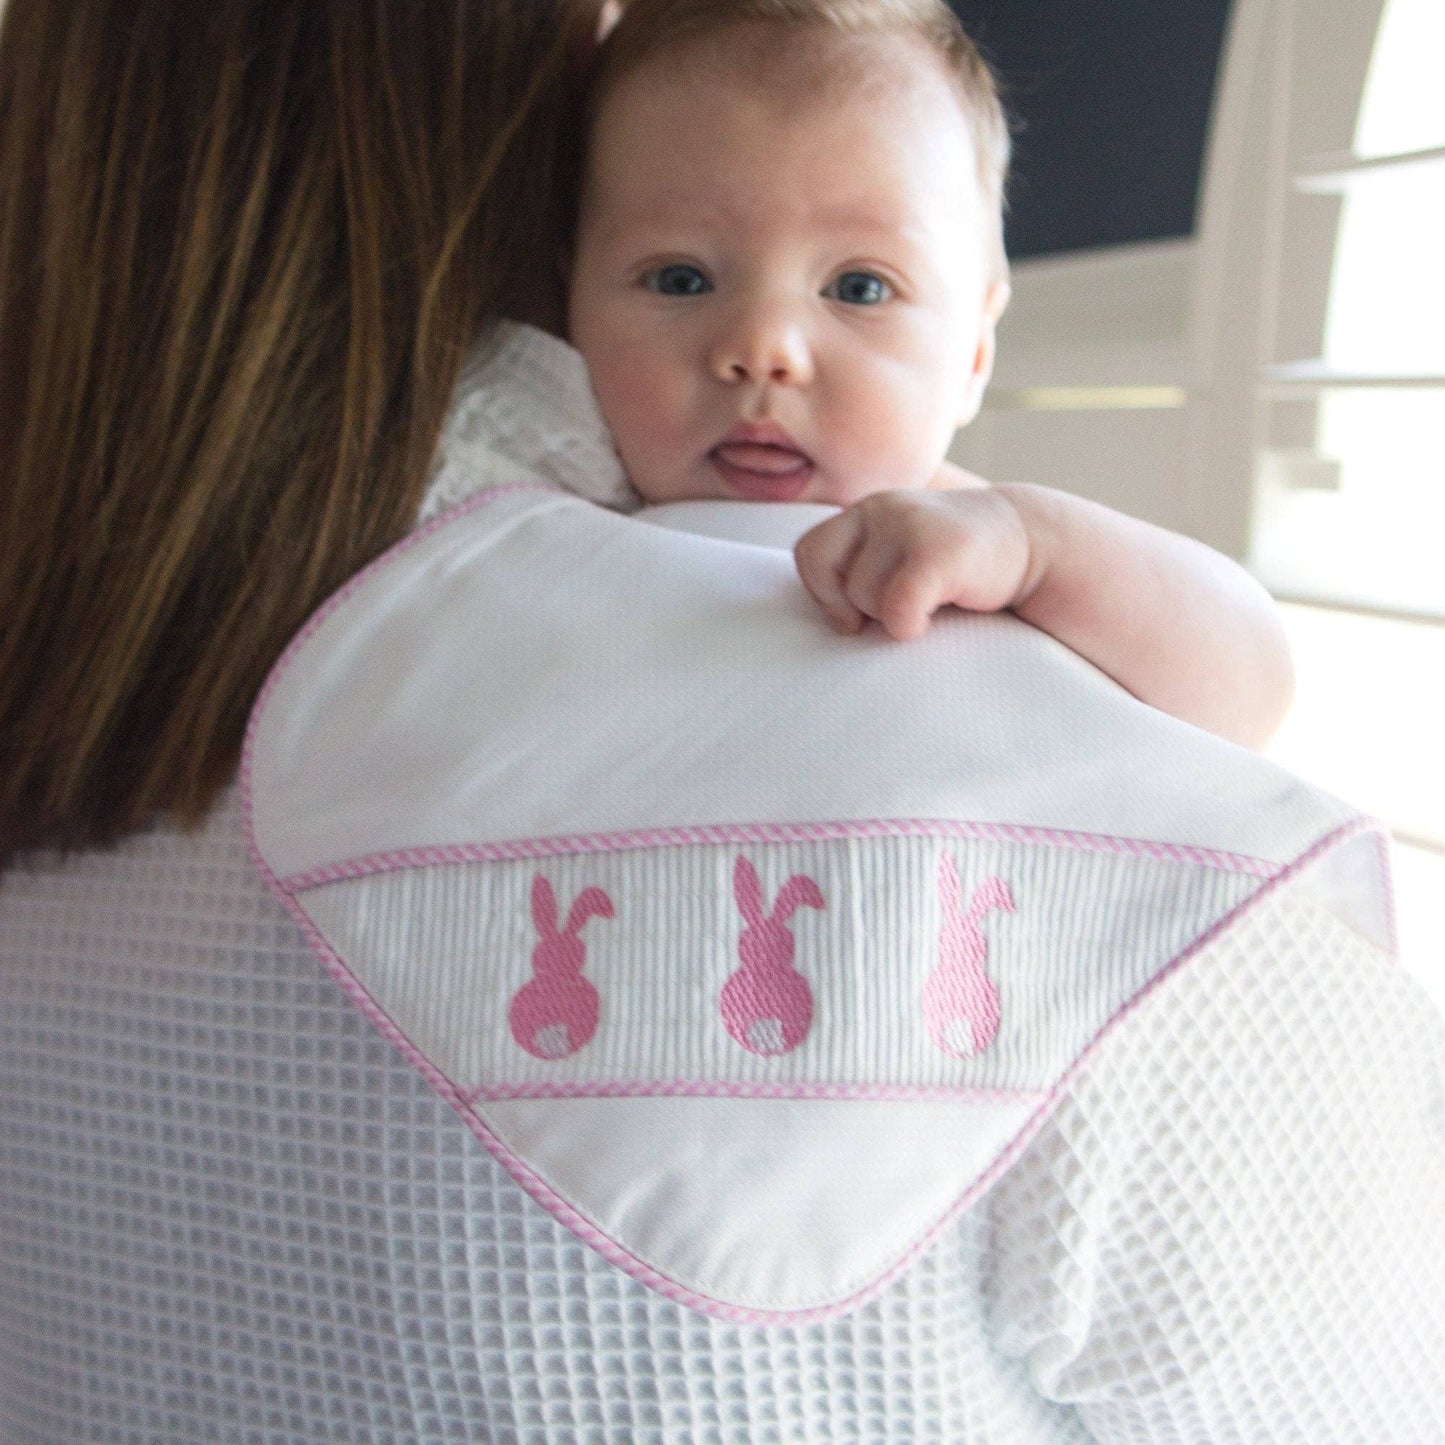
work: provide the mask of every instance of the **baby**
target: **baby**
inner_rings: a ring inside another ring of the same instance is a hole
[[[699,498],[831,503],[842,509],[798,541],[795,561],[804,584],[843,632],[875,619],[899,640],[919,635],[940,606],[1013,611],[1085,656],[1142,700],[1248,746],[1263,744],[1282,718],[1291,691],[1289,655],[1272,601],[1236,564],[1198,544],[1062,492],[1029,485],[986,485],[944,462],[954,430],[974,418],[993,365],[996,324],[1010,296],[1000,222],[1009,137],[991,74],[943,0],[632,0],[601,48],[591,91],[570,288],[570,326],[632,485],[651,504]]]

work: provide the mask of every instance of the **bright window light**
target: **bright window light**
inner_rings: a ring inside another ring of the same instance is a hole
[[[1331,368],[1350,373],[1445,376],[1445,209],[1445,157],[1427,163],[1355,174],[1344,198],[1336,247],[1325,343],[1325,359]]]
[[[1379,26],[1356,129],[1355,150],[1360,157],[1378,157],[1445,145],[1445,91],[1440,82],[1440,61],[1445,52],[1445,7],[1440,0],[1389,0]]]

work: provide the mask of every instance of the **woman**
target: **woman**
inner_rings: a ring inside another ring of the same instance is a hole
[[[1392,982],[1362,1001],[1328,919],[1292,898],[1286,941],[1319,927],[1320,949],[1217,959],[1121,1025],[996,1192],[873,1301],[830,1322],[767,1329],[728,1323],[663,1299],[587,1248],[532,1202],[331,982],[247,856],[233,783],[245,719],[266,673],[317,604],[413,526],[461,377],[462,411],[486,389],[462,361],[499,312],[551,323],[569,70],[596,27],[598,5],[560,0],[9,0],[0,34],[0,599],[0,1157],[0,1436],[18,1441],[559,1441],[1426,1439],[1439,1431],[1440,1289],[1437,1212],[1403,1210],[1441,1170],[1419,1086],[1440,1048],[1411,1024],[1412,996]],[[1394,1133],[1328,1094],[1341,1077],[1391,1104]],[[1316,1202],[1346,1198],[1359,1216],[1302,1229]],[[1321,1119],[1336,1148],[1305,1145]],[[1244,1117],[1251,1090],[1276,1110]]]

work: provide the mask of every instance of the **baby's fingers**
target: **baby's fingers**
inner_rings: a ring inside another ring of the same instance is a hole
[[[875,619],[897,640],[909,640],[925,631],[932,613],[940,603],[936,576],[914,556],[907,534],[874,517],[870,522],[866,508],[859,508],[861,535],[841,569],[841,582],[848,602],[864,617]]]
[[[910,640],[925,633],[935,611],[949,599],[944,579],[936,569],[905,553],[899,553],[886,560],[875,575],[860,580],[860,586],[868,587],[869,601],[865,610],[879,621],[892,637],[900,641]]]
[[[856,512],[849,508],[809,530],[795,545],[794,556],[800,577],[808,591],[823,608],[836,628],[843,633],[852,634],[860,630],[866,618],[851,600],[847,583],[848,571],[864,539],[864,527]]]
[[[922,556],[908,529],[881,504],[852,506],[805,534],[794,550],[801,579],[841,632],[857,633],[867,619],[876,619],[896,640],[907,640],[923,634],[934,611],[947,600],[944,578],[930,556]]]

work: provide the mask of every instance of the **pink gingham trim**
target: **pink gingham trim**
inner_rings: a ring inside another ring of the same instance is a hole
[[[906,818],[849,820],[811,823],[765,823],[664,828],[404,849],[368,854],[288,875],[281,883],[293,893],[384,873],[459,864],[500,862],[571,855],[705,845],[767,844],[914,837],[1038,844],[1207,867],[1263,879],[1277,876],[1284,866],[1250,856],[1148,840],[1008,824]]]
[[[938,1102],[991,1104],[1006,1103],[1032,1103],[1046,1098],[1044,1091],[873,1084],[781,1083],[686,1080],[621,1080],[566,1082],[535,1081],[489,1084],[476,1087],[464,1094],[467,1103],[550,1098],[627,1098],[644,1097],[755,1098],[854,1101]]]

